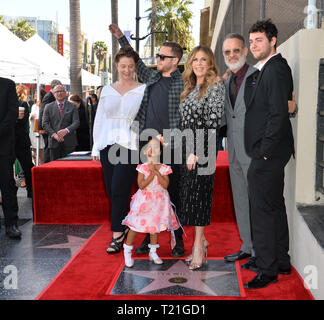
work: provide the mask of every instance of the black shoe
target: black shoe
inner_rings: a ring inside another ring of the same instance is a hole
[[[182,257],[186,254],[185,253],[184,245],[182,237],[178,237],[177,239],[176,237],[176,244],[174,248],[172,250],[171,256],[174,257]]]
[[[256,276],[255,278],[254,278],[250,281],[244,284],[244,288],[249,289],[258,289],[263,288],[267,286],[272,283],[276,283],[277,281],[277,276],[269,276],[261,272],[259,272]]]
[[[290,266],[287,268],[280,268],[279,266],[278,273],[278,274],[285,275],[290,275],[291,273],[291,268]]]
[[[259,272],[259,270],[256,264],[256,259],[255,257],[251,257],[248,262],[244,263],[246,264],[241,265],[241,268],[244,269],[249,270],[255,272]]]
[[[148,245],[150,242],[150,234],[146,234],[146,236],[143,241],[141,245],[135,249],[134,253],[137,254],[144,254],[149,252],[150,250],[148,246]]]
[[[14,239],[20,239],[21,237],[21,232],[18,228],[17,225],[14,224],[10,226],[6,226],[6,234],[9,238]]]
[[[124,242],[127,237],[128,231],[129,233],[129,228],[126,228],[119,237],[115,238],[112,237],[111,241],[106,251],[107,251],[107,254],[115,254],[120,252]],[[108,249],[112,249],[113,250],[108,250]]]
[[[247,258],[251,257],[251,255],[252,254],[246,253],[240,250],[239,252],[229,255],[225,256],[224,259],[227,262],[233,262]]]

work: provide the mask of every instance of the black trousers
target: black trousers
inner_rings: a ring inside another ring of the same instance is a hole
[[[170,198],[171,202],[175,205],[176,209],[176,214],[180,209],[180,197],[179,199],[180,193],[179,187],[180,177],[180,170],[181,166],[182,165],[174,163],[176,158],[175,153],[179,152],[180,151],[176,149],[172,149],[168,151],[170,151],[171,155],[170,163],[166,163],[164,164],[170,165],[172,169],[172,173],[169,177],[169,182],[168,191]],[[182,237],[183,231],[181,227],[174,231],[176,239],[182,239]]]
[[[292,154],[288,153],[279,158],[272,158],[267,160],[261,159],[252,159],[248,172],[248,180],[249,190],[252,237],[253,244],[256,254],[256,263],[259,269],[265,274],[270,276],[274,276],[278,274],[278,268],[288,268],[290,265],[290,257],[288,253],[289,247],[289,235],[285,203],[283,194],[284,190],[284,169]]]
[[[68,156],[66,155],[75,151],[75,146],[66,147],[63,142],[58,145],[60,146],[56,148],[49,148],[50,157],[50,161],[53,161],[60,158],[64,157]]]
[[[175,205],[176,209],[176,214],[179,209],[180,203],[179,195],[180,191],[179,189],[180,175],[180,165],[178,164],[171,164],[171,167],[173,172],[169,177],[169,183],[168,190],[171,202]],[[183,231],[181,227],[174,231],[175,232],[175,236],[178,240],[178,238],[182,238]]]
[[[121,232],[125,230],[125,226],[121,224],[122,220],[125,218],[129,211],[129,201],[131,190],[137,176],[137,170],[136,172],[137,163],[133,164],[131,162],[132,153],[136,153],[138,151],[132,151],[121,146],[116,146],[120,148],[120,152],[111,152],[109,155],[109,150],[117,145],[111,145],[100,151],[100,159],[104,175],[106,190],[111,202],[111,231],[116,232]],[[128,163],[117,162],[116,157],[120,157],[122,152],[128,158],[124,161]]]
[[[13,173],[13,164],[14,160],[13,157],[4,156],[0,156],[0,187],[2,198],[2,207],[4,215],[5,221],[5,225],[9,226],[17,223],[18,219],[18,206],[17,197],[16,192],[17,194],[17,188],[15,184]]]
[[[34,165],[32,161],[32,156],[30,146],[21,146],[17,145],[15,149],[16,158],[17,158],[25,174],[26,186],[28,194],[32,194],[33,191],[32,186],[32,175],[31,170],[34,166]]]
[[[51,161],[50,158],[50,149],[48,147],[48,135],[46,134],[41,135],[43,136],[44,144],[44,163],[47,163]]]

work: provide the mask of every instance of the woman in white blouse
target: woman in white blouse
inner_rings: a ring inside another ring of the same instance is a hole
[[[107,250],[108,254],[120,252],[123,242],[126,237],[128,230],[121,223],[129,211],[129,196],[136,177],[136,163],[132,164],[131,159],[138,158],[137,154],[136,135],[131,129],[131,125],[140,107],[143,97],[146,85],[138,82],[134,80],[136,62],[139,58],[137,53],[130,46],[121,48],[115,57],[114,62],[116,63],[119,75],[119,81],[106,86],[102,89],[95,119],[93,133],[93,143],[92,156],[93,160],[101,162],[103,170],[106,188],[111,202],[111,230],[113,233],[112,239]]]

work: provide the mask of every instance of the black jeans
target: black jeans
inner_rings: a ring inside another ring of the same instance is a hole
[[[120,146],[120,152],[115,153],[118,158],[121,152],[127,155],[127,162],[126,164],[119,162],[115,163],[116,158],[112,156],[108,158],[109,150],[115,145],[111,145],[100,151],[100,159],[104,175],[106,190],[111,202],[111,231],[116,232],[124,232],[125,226],[121,224],[122,220],[125,218],[129,211],[129,201],[131,190],[136,178],[137,174],[136,168],[137,164],[131,164],[131,159],[132,153],[136,153],[138,151],[133,151]]]
[[[288,153],[279,158],[271,158],[267,160],[261,159],[252,159],[248,172],[248,178],[249,194],[251,210],[250,209],[253,244],[256,254],[256,263],[261,271],[270,276],[274,276],[278,274],[278,268],[286,268],[290,266],[290,258],[288,254],[289,246],[289,235],[285,203],[283,194],[284,190],[284,169],[292,154]]]

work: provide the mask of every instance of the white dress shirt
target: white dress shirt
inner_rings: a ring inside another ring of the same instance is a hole
[[[128,149],[135,150],[137,149],[136,143],[137,135],[130,128],[133,121],[136,116],[141,104],[146,86],[145,83],[129,91],[122,95],[110,85],[105,86],[102,90],[95,118],[93,133],[93,141],[92,156],[99,156],[100,152],[109,145],[118,144]]]

